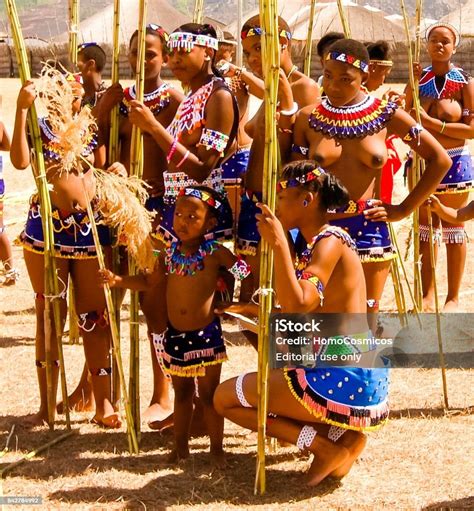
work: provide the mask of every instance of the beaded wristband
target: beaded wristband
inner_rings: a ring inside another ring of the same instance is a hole
[[[280,110],[280,115],[287,116],[292,116],[297,113],[299,108],[297,103],[293,101],[293,105],[291,109],[287,110]]]
[[[190,153],[190,152],[188,149],[185,154],[178,164],[176,166],[177,169],[181,167],[188,158]]]
[[[251,268],[249,264],[244,261],[240,256],[231,268],[229,268],[229,272],[232,274],[235,279],[240,281],[244,280],[248,276],[249,276],[251,272]]]
[[[170,149],[166,157],[168,164],[171,162],[172,157],[176,150],[178,141],[177,138],[175,138],[172,143],[170,147]]]

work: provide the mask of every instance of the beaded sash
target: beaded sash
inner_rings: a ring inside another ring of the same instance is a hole
[[[200,186],[206,186],[214,190],[219,193],[224,193],[224,186],[222,176],[222,168],[217,168],[212,170],[209,176],[201,183],[191,178],[184,172],[171,172],[165,171],[163,174],[164,178],[165,192],[164,199],[166,203],[170,204],[174,203],[181,190],[187,187]]]

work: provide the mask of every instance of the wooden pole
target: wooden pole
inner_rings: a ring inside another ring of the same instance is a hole
[[[46,371],[48,394],[48,420],[50,428],[54,430],[54,422],[56,402],[56,394],[53,388],[53,372],[51,355],[52,335],[52,325],[51,314],[54,314],[54,341],[57,345],[60,367],[61,385],[67,428],[71,429],[65,370],[61,336],[62,327],[59,303],[57,299],[60,295],[54,255],[54,231],[52,221],[51,203],[46,173],[40,132],[36,107],[33,102],[28,112],[28,122],[32,151],[32,169],[35,177],[40,203],[40,208],[44,240],[45,309],[44,314],[45,322]],[[5,0],[6,9],[11,26],[16,56],[22,85],[31,79],[31,74],[28,59],[16,6],[15,0]]]
[[[132,410],[137,437],[139,438],[140,430],[139,368],[139,296],[138,292],[131,291],[130,296],[130,368],[129,385]],[[138,47],[136,74],[136,97],[138,101],[143,101],[144,97],[144,74],[146,26],[147,0],[140,0],[139,9],[139,23],[137,39]],[[143,139],[141,131],[138,127],[133,126],[132,131],[130,161],[130,175],[141,178],[143,173]],[[129,271],[131,275],[135,275],[137,270],[133,258],[129,257]]]
[[[276,199],[276,185],[279,162],[279,150],[277,133],[276,112],[280,59],[280,48],[277,13],[277,0],[260,0],[260,22],[263,32],[261,37],[262,55],[262,60],[264,67],[264,77],[265,93],[264,97],[265,111],[265,139],[263,181],[263,200],[274,212]],[[267,386],[269,365],[269,319],[272,309],[272,284],[273,254],[266,242],[262,239],[261,244],[260,267],[260,295],[258,349],[258,445],[255,493],[264,494],[266,485],[265,476],[265,444],[268,390]]]

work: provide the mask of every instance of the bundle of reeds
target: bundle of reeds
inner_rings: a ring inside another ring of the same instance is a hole
[[[48,420],[50,428],[54,428],[56,397],[53,387],[53,372],[51,350],[53,342],[57,344],[60,365],[61,385],[67,428],[71,429],[70,420],[64,361],[61,337],[62,327],[61,323],[59,303],[57,299],[60,293],[57,276],[54,255],[54,233],[52,221],[51,204],[47,180],[37,113],[35,103],[29,109],[28,118],[29,132],[33,158],[32,167],[36,180],[40,204],[43,232],[44,236],[45,302],[44,320],[45,326],[46,366],[48,405]],[[5,0],[7,14],[10,22],[21,82],[23,86],[31,77],[27,54],[15,2],[14,0]],[[54,340],[52,322],[54,320]]]
[[[421,43],[421,22],[423,6],[422,0],[417,0],[415,14],[416,24],[415,59],[413,55],[409,27],[409,20],[404,0],[401,0],[401,9],[403,17],[408,50],[408,61],[410,84],[413,100],[413,106],[417,122],[421,125],[421,105],[419,97],[419,77],[414,75],[414,62],[420,63]],[[430,259],[434,288],[438,346],[442,380],[444,403],[444,408],[449,409],[446,371],[442,335],[440,311],[437,285],[435,261],[433,227],[431,209],[427,208],[428,216]],[[422,293],[421,274],[420,270],[421,264],[421,260],[419,248],[419,211],[417,208],[413,215],[414,270],[415,278],[415,297],[419,305],[419,309],[422,310]],[[424,170],[424,161],[414,152],[412,174],[410,184],[411,189],[417,184]]]
[[[311,73],[312,46],[313,34],[313,27],[315,12],[316,0],[311,0],[310,9],[309,21],[308,26],[307,36],[305,49],[304,64],[304,73],[309,77]]]
[[[78,34],[79,20],[79,0],[69,0],[69,18],[70,22],[69,35],[69,55],[71,63],[74,67],[77,63]]]
[[[262,55],[262,61],[264,66],[265,142],[263,184],[263,202],[267,204],[271,210],[275,210],[276,194],[276,186],[279,164],[279,152],[276,116],[280,61],[280,49],[277,0],[260,0],[260,22],[263,32],[261,37]],[[258,447],[255,492],[265,493],[265,442],[268,392],[267,384],[269,365],[269,318],[272,310],[273,298],[272,282],[273,272],[273,254],[266,242],[262,239],[261,246],[259,294],[260,298],[259,321],[258,364]]]
[[[203,0],[195,0],[193,15],[193,22],[196,23],[202,23],[203,19]]]
[[[131,292],[130,305],[130,372],[129,385],[132,410],[137,436],[140,434],[140,410],[139,385],[139,297],[137,292]],[[137,40],[138,46],[137,63],[135,79],[136,83],[136,97],[138,101],[143,101],[144,95],[144,74],[146,26],[147,4],[147,0],[140,0],[139,7],[139,22]],[[141,130],[137,127],[133,125],[131,143],[130,166],[130,175],[135,177],[141,179],[143,172],[143,138]],[[132,275],[136,273],[137,268],[133,259],[129,258],[129,271]]]

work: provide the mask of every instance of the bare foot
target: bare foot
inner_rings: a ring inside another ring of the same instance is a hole
[[[226,468],[227,464],[226,455],[225,457],[225,453],[222,449],[217,451],[213,451],[210,453],[211,457],[211,465],[213,469],[222,469]]]
[[[144,422],[149,424],[154,423],[158,424],[167,420],[172,414],[173,410],[173,406],[168,402],[162,404],[158,402],[152,402],[149,406],[145,411],[143,417]],[[160,430],[165,428],[161,427]],[[154,427],[150,429],[155,429]]]
[[[423,297],[422,308],[422,312],[435,312],[435,304],[434,297],[430,296],[425,296],[427,297]]]
[[[335,444],[329,440],[327,440],[327,445],[322,449],[318,449],[316,453],[313,450],[314,457],[310,467],[307,473],[307,482],[308,486],[316,486],[337,469],[347,462],[349,458],[349,451],[341,445]]]
[[[98,413],[91,419],[91,423],[95,424],[101,427],[109,429],[117,429],[121,427],[122,423],[119,414],[114,412],[114,413],[101,417]]]
[[[181,450],[173,449],[167,458],[166,462],[169,464],[178,464],[189,458],[190,455],[189,450]]]
[[[69,397],[69,409],[78,412],[87,412],[95,410],[95,401],[92,392],[91,388],[84,391],[78,387]],[[57,414],[64,414],[64,405],[62,401],[57,405]]]
[[[452,312],[458,312],[459,307],[459,303],[458,300],[453,300],[446,300],[445,304],[442,311],[445,312],[451,313]]]
[[[48,415],[47,411],[40,411],[34,414],[27,415],[24,419],[22,425],[26,427],[45,426],[49,425],[48,419]]]
[[[349,452],[349,457],[346,462],[339,466],[337,469],[330,473],[330,477],[342,478],[348,474],[353,464],[357,459],[365,447],[368,438],[362,433],[354,431],[348,430],[338,440],[335,444],[344,446]]]

